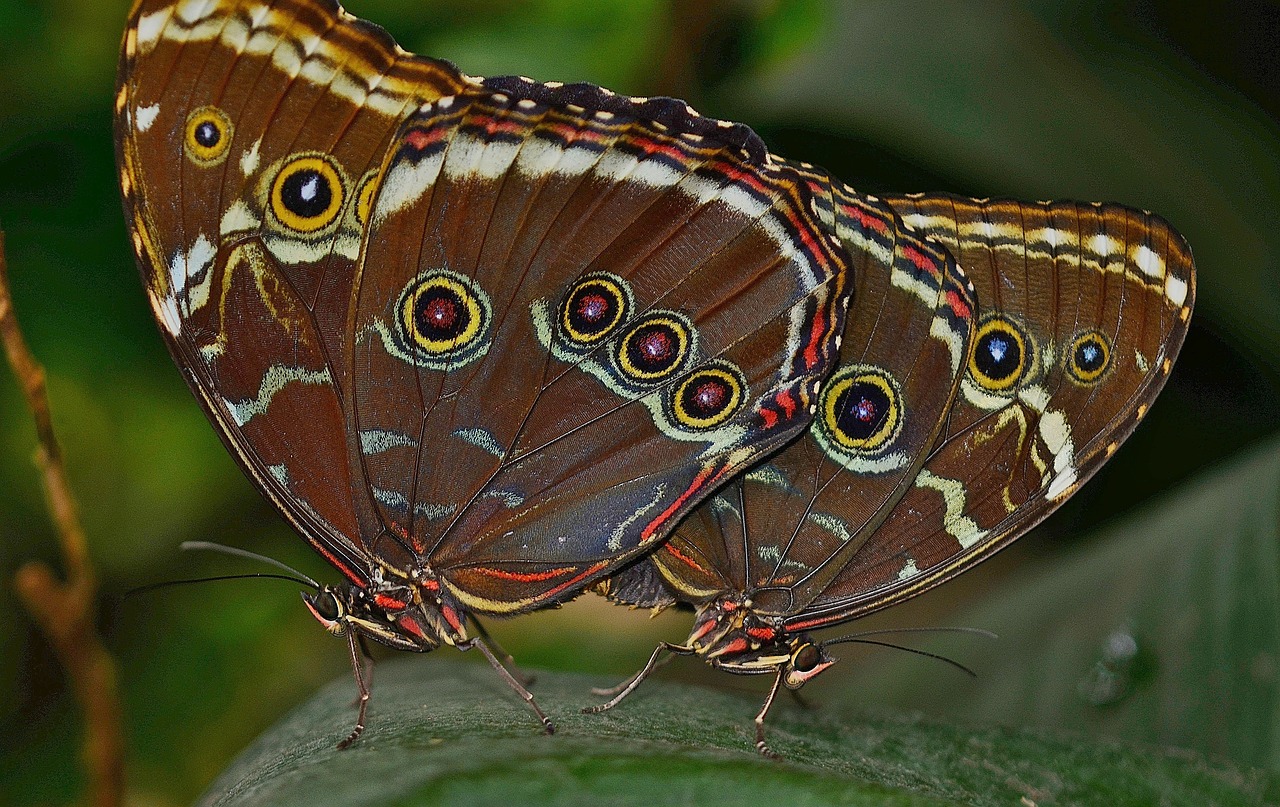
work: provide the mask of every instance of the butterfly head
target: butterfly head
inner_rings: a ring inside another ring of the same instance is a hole
[[[722,598],[699,608],[689,643],[696,653],[716,667],[743,674],[782,673],[784,686],[796,690],[835,662],[825,651],[822,645],[814,641],[806,634],[789,633],[773,619],[756,611],[750,598]]]
[[[440,645],[444,641],[431,620],[423,619],[422,608],[414,609],[411,602],[386,593],[371,596],[365,589],[350,585],[326,586],[313,593],[303,592],[302,597],[309,611],[326,630],[336,636],[345,636],[351,631],[394,648],[424,652]]]

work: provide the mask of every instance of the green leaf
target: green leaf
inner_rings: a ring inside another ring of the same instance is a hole
[[[1280,768],[1280,442],[1275,440],[1152,502],[1130,517],[1079,541],[1082,548],[1064,558],[1025,567],[973,608],[948,615],[945,623],[991,629],[1001,636],[1000,648],[978,662],[979,681],[972,685],[946,689],[910,673],[920,661],[902,657],[842,682],[842,697],[851,711],[869,702],[920,709],[958,719],[1063,728],[1131,741],[1177,745],[1275,771]]]
[[[524,706],[489,668],[437,656],[426,659],[401,659],[378,668],[368,730],[360,741],[344,752],[333,748],[353,724],[352,681],[338,680],[260,738],[218,778],[198,804],[226,807],[307,805],[568,804],[648,805],[675,803],[706,805],[774,804],[939,805],[961,801],[968,804],[1248,805],[1280,796],[1280,782],[1261,772],[1239,770],[1183,752],[1132,748],[1029,731],[965,729],[908,718],[859,719],[841,723],[825,712],[780,704],[770,718],[770,741],[786,759],[773,762],[754,753],[751,717],[759,707],[758,699],[653,679],[613,713],[583,716],[578,709],[592,700],[587,687],[610,682],[579,675],[541,672],[534,691],[560,728],[554,736],[543,736]]]

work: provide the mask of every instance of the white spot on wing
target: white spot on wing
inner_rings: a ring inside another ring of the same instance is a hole
[[[160,110],[160,106],[158,103],[147,106],[138,108],[135,118],[137,128],[139,132],[144,132],[148,131],[154,122]]]
[[[240,166],[243,174],[247,177],[256,171],[259,164],[259,150],[262,138],[258,138],[243,154],[240,161]]]
[[[1144,245],[1139,245],[1133,252],[1133,259],[1137,267],[1145,274],[1151,277],[1160,277],[1164,276],[1165,263],[1163,258],[1157,253]]]
[[[377,429],[369,429],[360,432],[360,436],[362,453],[367,456],[384,452],[399,447],[416,445],[415,441],[408,435],[396,431]]]
[[[1181,306],[1185,302],[1188,292],[1188,284],[1184,281],[1170,274],[1166,280],[1165,289],[1166,295],[1171,302],[1177,306]]]
[[[472,428],[468,429],[459,429],[453,432],[452,435],[497,457],[503,457],[505,452],[502,447],[489,431],[481,428]]]

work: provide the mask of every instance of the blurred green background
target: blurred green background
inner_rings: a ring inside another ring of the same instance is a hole
[[[918,710],[965,722],[994,720],[1194,748],[1241,765],[1280,770],[1280,645],[1277,542],[1280,390],[1280,4],[1248,1],[1187,6],[1174,0],[835,1],[809,0],[473,0],[350,0],[348,10],[386,26],[407,49],[451,59],[470,74],[522,73],[543,80],[589,80],[629,94],[684,96],[705,114],[748,122],[777,153],[821,164],[864,191],[948,190],[977,196],[1114,200],[1160,212],[1187,236],[1197,257],[1200,297],[1189,338],[1171,382],[1146,422],[1099,476],[1043,527],[989,564],[918,600],[867,621],[870,626],[966,624],[1002,631],[999,644],[948,641],[946,651],[980,671],[975,684],[924,661],[842,647],[844,661],[805,693],[837,710]],[[120,662],[128,722],[130,801],[149,806],[188,803],[249,740],[328,679],[348,673],[345,648],[318,629],[287,585],[255,581],[186,587],[121,602],[123,591],[159,580],[248,569],[232,558],[180,556],[181,540],[217,540],[271,554],[325,581],[336,577],[291,534],[233,465],[173,367],[151,321],[127,244],[114,176],[110,115],[117,49],[127,7],[123,0],[0,0],[0,207],[18,312],[36,355],[47,365],[55,416],[103,585],[102,630]],[[0,371],[0,685],[0,804],[67,804],[80,792],[78,712],[50,648],[12,596],[12,572],[25,559],[58,560],[33,464],[33,428],[8,371]],[[683,640],[689,617],[673,612],[652,621],[586,597],[560,611],[496,624],[493,632],[523,664],[620,676],[631,673],[659,638]],[[719,675],[687,661],[661,673],[754,692],[762,682]]]

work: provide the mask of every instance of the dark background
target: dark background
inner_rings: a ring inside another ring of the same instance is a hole
[[[876,618],[875,624],[953,624],[954,615],[1034,573],[1069,563],[1125,530],[1091,530],[1144,502],[1149,511],[1176,506],[1207,467],[1257,451],[1280,426],[1280,161],[1280,4],[1065,0],[822,2],[818,0],[728,0],[700,3],[653,0],[350,0],[349,11],[386,26],[407,49],[451,59],[470,74],[521,73],[542,80],[589,80],[628,94],[684,96],[705,114],[747,122],[780,154],[822,164],[863,191],[947,190],[977,196],[1110,200],[1158,211],[1186,235],[1198,260],[1199,300],[1183,355],[1159,404],[1117,457],[1057,516],[997,560],[916,602]],[[323,682],[348,672],[345,648],[319,631],[288,585],[254,581],[188,587],[121,602],[123,592],[147,582],[244,569],[231,559],[179,555],[181,540],[219,540],[276,556],[325,581],[336,578],[276,517],[227,456],[173,367],[151,320],[127,244],[114,176],[110,114],[117,48],[127,8],[121,0],[0,0],[0,207],[18,313],[35,352],[48,368],[55,416],[105,594],[101,627],[121,666],[128,721],[130,793],[138,804],[187,802],[256,734]],[[0,608],[0,804],[66,803],[79,791],[79,715],[50,648],[14,599],[9,580],[21,561],[59,557],[32,463],[34,431],[9,373],[0,370]],[[524,664],[618,675],[631,672],[658,638],[683,640],[688,617],[669,613],[654,621],[586,597],[559,612],[496,625],[495,633]],[[883,657],[860,654],[811,690],[818,701],[849,702],[855,674],[871,676]],[[1275,634],[1270,627],[1249,671],[1276,726]],[[1278,768],[1272,727],[1257,742],[1204,748],[1244,765]],[[761,682],[709,673],[692,661],[663,672],[748,690]],[[1001,667],[1028,667],[1027,647],[1006,641],[995,654]],[[1277,601],[1273,580],[1250,601],[1273,626]],[[1260,537],[1262,571],[1277,571],[1274,523]],[[961,643],[953,654],[983,671],[992,651]],[[946,671],[894,661],[926,689]],[[1197,737],[1137,732],[1137,739],[1197,746]],[[905,696],[905,708],[933,709],[933,703]],[[1052,726],[1058,718],[1028,714],[1024,719]],[[964,720],[985,715],[937,707]],[[1208,698],[1221,680],[1202,682]],[[1210,586],[1191,599],[1219,596]]]

